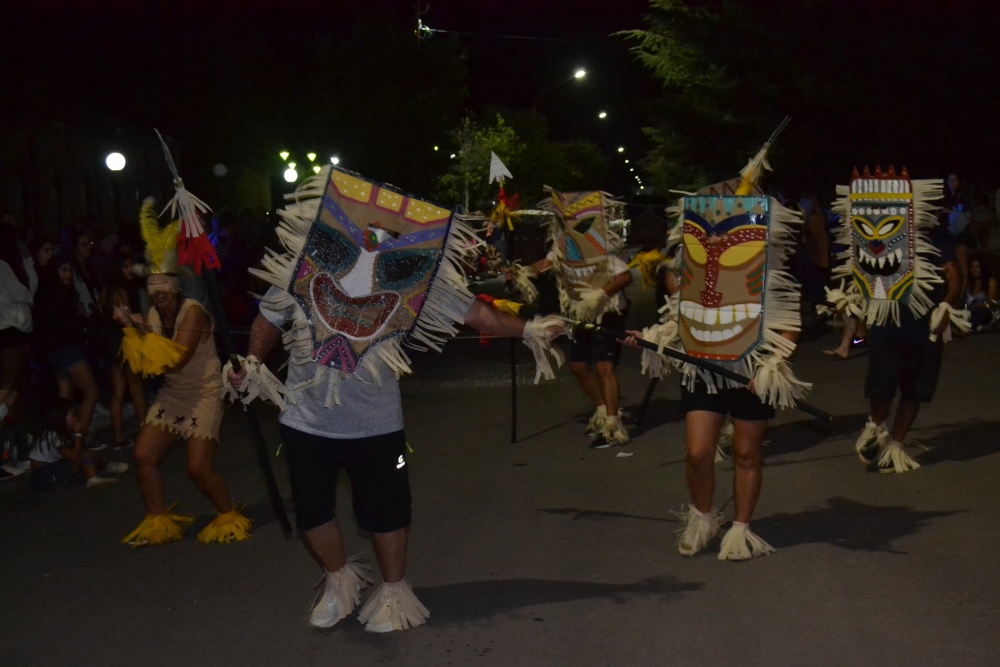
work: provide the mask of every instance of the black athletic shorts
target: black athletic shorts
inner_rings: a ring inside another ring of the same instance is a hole
[[[715,394],[710,394],[704,382],[699,379],[695,382],[693,391],[687,389],[686,384],[682,378],[681,393],[682,411],[686,413],[692,411],[707,411],[729,416],[744,421],[766,421],[772,419],[775,415],[775,409],[762,401],[745,387],[727,388],[718,388]]]
[[[574,326],[570,351],[570,362],[595,362],[608,361],[617,366],[620,359],[622,344],[617,341],[614,336],[603,333]],[[603,316],[600,325],[613,331],[622,332],[625,317],[616,313],[610,313]]]
[[[867,374],[865,382],[865,397],[871,399],[892,401],[898,391],[902,398],[910,401],[929,402],[933,397],[938,380],[942,357],[943,341],[905,342],[870,336],[869,341],[870,354]]]
[[[357,439],[335,439],[309,434],[281,425],[281,431],[288,457],[297,529],[306,531],[333,520],[335,516],[337,477],[343,467],[351,481],[353,506],[358,526],[373,533],[386,533],[408,527],[411,521],[411,498],[406,459],[406,442],[404,431]]]

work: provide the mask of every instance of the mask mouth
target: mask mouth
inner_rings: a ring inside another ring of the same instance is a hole
[[[396,292],[381,292],[358,297],[351,297],[342,290],[331,275],[325,272],[317,275],[311,281],[310,292],[317,315],[328,329],[352,339],[361,340],[369,339],[379,333],[391,317],[399,303],[400,297]]]
[[[718,344],[725,344],[737,338],[747,330],[756,328],[762,310],[760,302],[729,304],[717,307],[707,307],[693,301],[682,301],[680,305],[680,319],[692,337],[700,343],[709,345]]]
[[[877,256],[869,253],[861,246],[857,246],[857,261],[860,268],[871,275],[886,276],[890,276],[898,273],[901,267],[903,259],[903,255],[902,248],[887,252],[883,251],[879,252]]]

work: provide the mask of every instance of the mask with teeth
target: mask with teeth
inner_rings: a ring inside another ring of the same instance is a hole
[[[718,360],[739,360],[754,349],[763,337],[761,318],[764,303],[767,248],[771,203],[767,196],[718,195],[684,197],[683,240],[682,261],[680,266],[679,335],[686,353],[694,357]]]
[[[452,219],[451,211],[413,198],[385,186],[364,180],[348,172],[333,169],[320,204],[318,218],[309,231],[304,250],[297,263],[289,289],[307,315],[312,336],[312,361],[350,373],[356,373],[363,357],[379,343],[407,333],[414,327],[439,266]]]
[[[914,231],[913,190],[911,182],[905,172],[898,178],[891,169],[886,176],[877,170],[874,178],[866,171],[862,177],[855,172],[851,180],[849,198],[853,269],[853,280],[865,300],[905,301],[914,285]]]

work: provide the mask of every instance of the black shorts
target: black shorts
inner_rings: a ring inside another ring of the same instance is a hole
[[[616,367],[620,359],[622,346],[613,335],[608,334],[578,327],[574,327],[570,350],[570,362],[612,362]],[[624,321],[624,317],[615,313],[610,313],[603,316],[601,325],[613,331],[621,332]]]
[[[928,340],[917,343],[903,342],[869,336],[870,351],[868,368],[865,384],[865,396],[870,399],[891,401],[898,391],[902,398],[910,401],[929,402],[933,397],[938,380],[942,357],[943,344],[940,340],[933,342]]]
[[[767,421],[775,417],[775,409],[762,401],[754,394],[744,387],[729,388],[725,387],[717,389],[716,393],[710,394],[706,385],[700,379],[695,382],[693,391],[687,389],[686,384],[682,378],[681,394],[682,410],[685,413],[692,411],[707,411],[729,416],[742,421]]]
[[[386,533],[408,527],[411,521],[411,497],[406,460],[406,440],[404,431],[357,439],[335,439],[309,434],[281,425],[281,432],[288,455],[297,528],[301,531],[313,529],[335,518],[337,478],[341,468],[345,469],[351,482],[353,506],[358,526],[373,533]]]

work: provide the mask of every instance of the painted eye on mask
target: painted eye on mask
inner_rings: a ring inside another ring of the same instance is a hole
[[[704,266],[707,261],[707,252],[699,238],[692,234],[685,233],[683,237],[685,260],[689,261],[698,266]]]
[[[876,222],[871,221],[866,218],[855,216],[852,220],[855,231],[866,240],[880,240],[885,239],[897,233],[905,221],[903,217],[898,217],[882,218]]]
[[[579,234],[584,234],[592,228],[596,216],[591,216],[576,222],[572,226],[572,230]]]
[[[376,278],[381,289],[388,291],[400,291],[410,287],[425,277],[435,264],[437,252],[432,250],[413,250],[402,249],[380,253],[376,261]]]
[[[765,248],[765,243],[761,241],[747,241],[732,246],[724,251],[719,258],[720,265],[727,268],[739,268],[763,256]]]
[[[316,225],[320,232],[315,236],[314,245],[311,254],[314,261],[324,270],[335,274],[343,272],[355,263],[360,253],[358,246],[341,233],[324,225]]]

